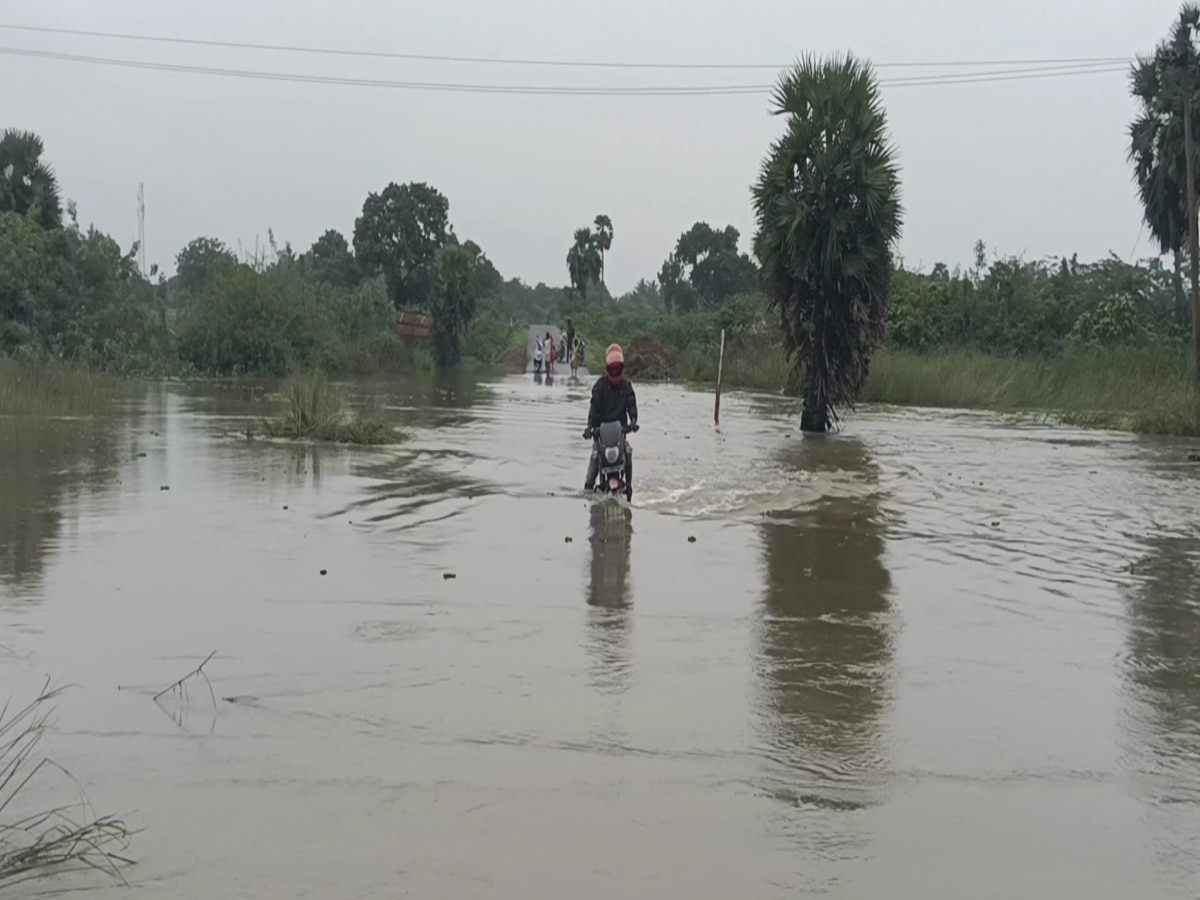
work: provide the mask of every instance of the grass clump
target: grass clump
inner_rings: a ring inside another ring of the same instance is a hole
[[[284,411],[280,417],[263,421],[263,431],[267,436],[300,440],[312,440],[365,445],[376,445],[394,442],[397,437],[396,431],[384,423],[377,409],[350,409],[343,394],[321,373],[291,375],[283,386]]]
[[[0,415],[88,415],[102,410],[115,394],[118,382],[113,377],[50,358],[39,360],[0,360]]]
[[[0,891],[28,881],[71,872],[100,871],[123,881],[122,869],[133,862],[122,854],[128,845],[130,832],[123,821],[111,817],[95,817],[82,790],[80,804],[33,811],[25,796],[43,780],[42,776],[55,771],[78,783],[66,770],[46,757],[38,758],[38,748],[48,726],[50,706],[63,689],[50,687],[48,680],[36,698],[23,708],[10,715],[7,702],[0,711]]]

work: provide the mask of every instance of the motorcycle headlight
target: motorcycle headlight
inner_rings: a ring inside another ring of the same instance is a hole
[[[617,461],[619,454],[619,450],[616,446],[605,448],[604,452],[606,461],[611,464]]]

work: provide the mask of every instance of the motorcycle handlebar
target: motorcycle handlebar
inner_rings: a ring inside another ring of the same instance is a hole
[[[622,433],[625,435],[632,433],[638,428],[627,425],[622,425]],[[583,437],[586,440],[593,439],[595,435],[593,429],[589,428],[585,430]]]

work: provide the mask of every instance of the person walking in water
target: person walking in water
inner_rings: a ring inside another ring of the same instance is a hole
[[[582,359],[582,339],[575,338],[571,343],[570,360],[571,376],[574,380],[578,378],[578,371],[581,365]]]
[[[548,331],[545,337],[545,344],[548,348],[547,355],[547,373],[553,375],[557,349],[550,332]]]
[[[565,345],[567,354],[570,354],[572,359],[575,345],[576,331],[571,319],[567,317],[566,324],[566,338]]]

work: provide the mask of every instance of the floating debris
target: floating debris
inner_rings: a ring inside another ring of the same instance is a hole
[[[571,543],[573,542],[573,538],[571,536],[567,536],[563,539],[565,543]]]
[[[451,580],[456,578],[456,574],[452,572],[447,572],[443,573],[443,580]]]
[[[688,539],[687,539],[689,543],[695,543],[697,539],[696,538],[695,536],[689,536]]]
[[[319,575],[323,576],[327,575],[327,570],[325,569],[321,569]]]
[[[168,491],[170,490],[170,486],[168,485],[161,485],[160,487],[160,491]]]

